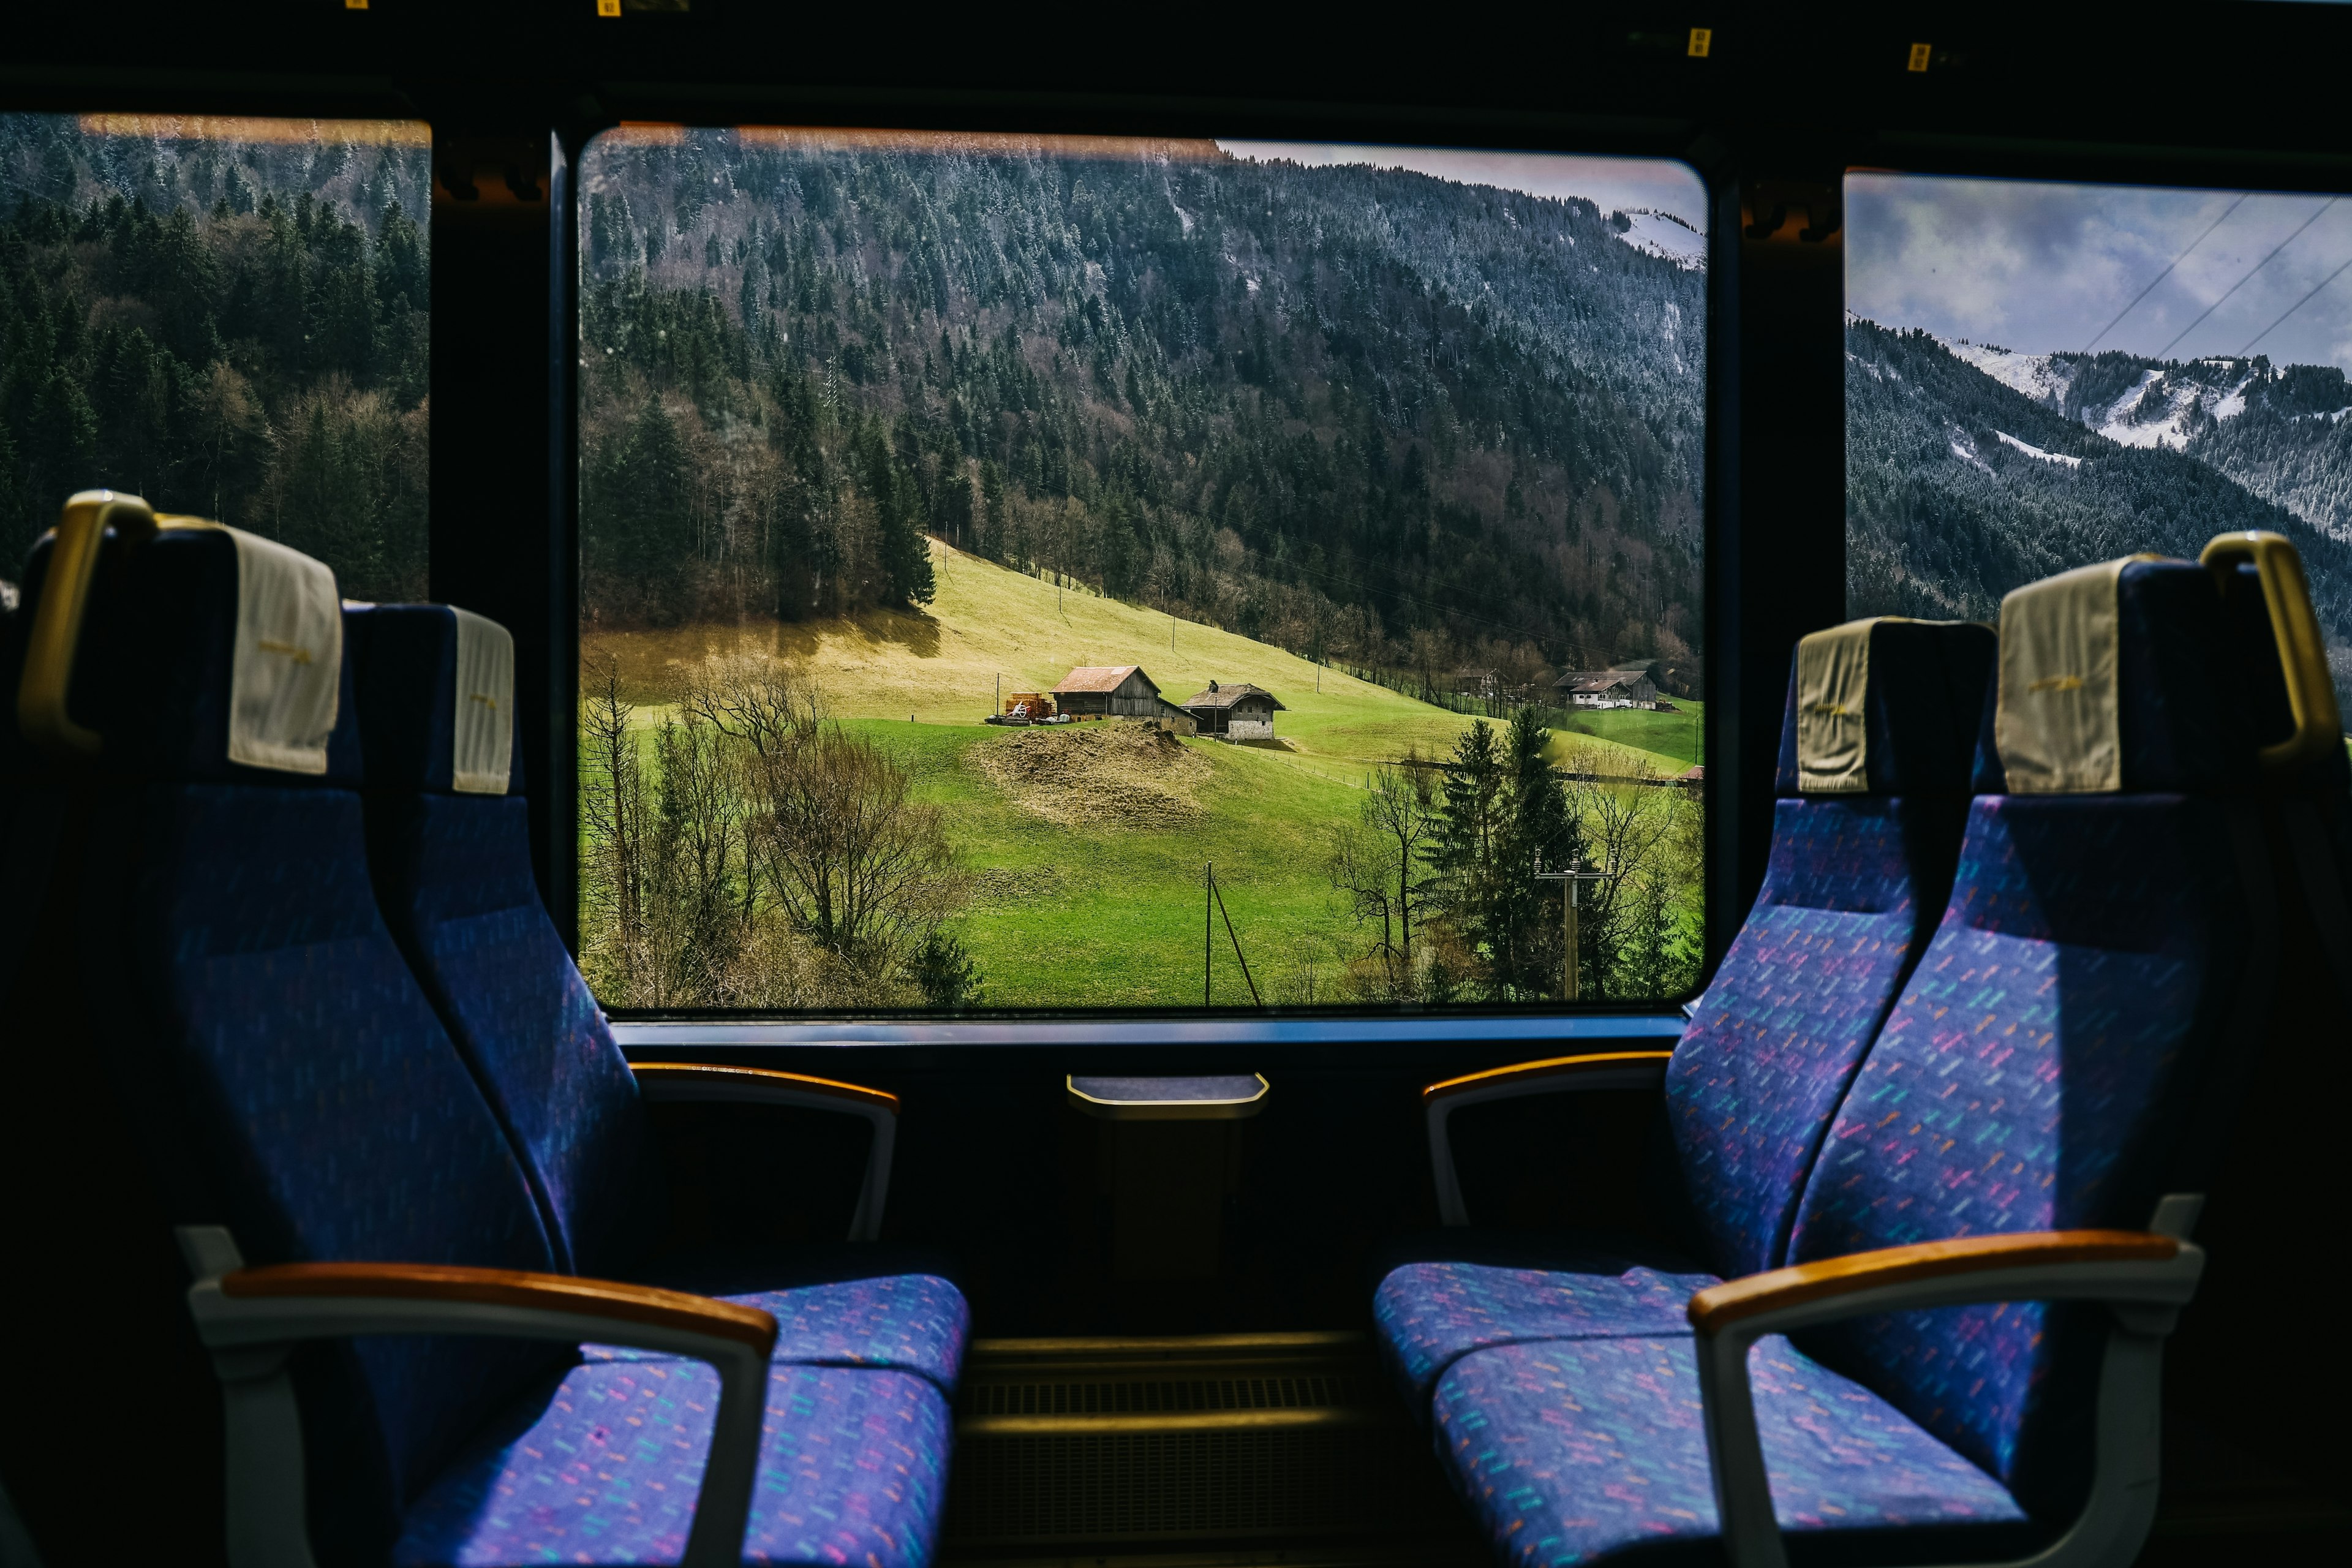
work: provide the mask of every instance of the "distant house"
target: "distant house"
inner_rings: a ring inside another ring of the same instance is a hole
[[[1273,694],[1250,683],[1223,685],[1213,680],[1207,689],[1190,698],[1181,706],[1195,720],[1199,734],[1223,737],[1229,740],[1273,740],[1275,712],[1287,710]]]
[[[1644,674],[1649,678],[1662,695],[1696,698],[1699,694],[1694,683],[1696,669],[1683,663],[1654,658],[1622,662],[1611,666],[1611,672]]]
[[[1453,679],[1453,691],[1456,695],[1492,701],[1505,694],[1508,684],[1502,672],[1495,669],[1463,668],[1454,672]]]
[[[1154,719],[1183,717],[1185,710],[1164,700],[1158,687],[1139,666],[1076,668],[1051,692],[1059,712],[1077,717],[1127,717]]]
[[[1569,707],[1586,709],[1649,709],[1657,702],[1657,686],[1648,674],[1639,670],[1570,672],[1556,682],[1555,689],[1566,697]]]

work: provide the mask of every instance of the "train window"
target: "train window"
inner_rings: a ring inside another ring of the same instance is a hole
[[[1848,612],[1995,619],[2003,593],[2053,572],[2144,549],[2192,558],[2222,530],[2270,529],[2292,539],[2306,568],[2340,695],[2352,695],[2352,202],[2318,194],[2116,186],[1858,174],[1847,178]]]
[[[429,128],[417,122],[0,113],[0,559],[13,571],[63,496],[99,484],[141,494],[161,510],[203,515],[283,541],[329,563],[348,596],[419,600],[426,595]]]
[[[1701,966],[1702,593],[1706,207],[1700,180],[1680,163],[1381,147],[623,126],[590,143],[581,179],[582,963],[610,1006],[796,1009],[1558,1006],[1562,1000],[1656,1003],[1688,993]]]

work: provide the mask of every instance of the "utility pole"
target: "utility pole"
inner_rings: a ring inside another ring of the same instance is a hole
[[[1211,1005],[1211,990],[1213,959],[1213,862],[1208,862],[1205,868],[1204,884],[1204,984],[1203,1007]]]
[[[1604,879],[1606,872],[1582,870],[1580,857],[1565,871],[1547,872],[1542,869],[1541,855],[1538,851],[1535,877],[1538,880],[1559,881],[1563,885],[1564,950],[1563,1000],[1578,1001],[1580,993],[1580,968],[1578,959],[1579,930],[1579,884]]]

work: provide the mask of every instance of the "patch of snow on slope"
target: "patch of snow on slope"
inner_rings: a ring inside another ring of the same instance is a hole
[[[2083,423],[2124,446],[2147,448],[2161,447],[2178,450],[2188,445],[2189,425],[2200,410],[2217,421],[2233,417],[2245,411],[2245,393],[2252,379],[2250,374],[2225,391],[2192,381],[2167,377],[2154,370],[2144,373],[2138,383],[2105,408],[2084,408]],[[2157,395],[2162,399],[2157,407],[2142,408],[2153,384],[2162,378],[2167,383]]]
[[[1617,237],[1625,244],[1668,260],[1686,269],[1703,269],[1706,264],[1706,238],[1682,219],[1655,209],[1642,209],[1627,212],[1633,226]]]
[[[1949,449],[1954,457],[1981,472],[1991,474],[1992,470],[1977,453],[1964,435],[1955,431],[1948,439]]]
[[[2072,468],[2079,468],[2084,460],[2078,457],[2051,452],[2033,446],[2006,433],[1996,430],[1994,433],[2000,442],[2027,456]]]
[[[1937,339],[1948,352],[2007,386],[2050,408],[2058,408],[2072,380],[2074,367],[2057,362],[2053,355],[2023,353],[1960,340]]]

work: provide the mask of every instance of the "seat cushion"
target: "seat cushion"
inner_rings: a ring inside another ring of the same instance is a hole
[[[1481,1351],[1463,1357],[1438,1380],[1435,1402],[1438,1447],[1451,1477],[1505,1561],[1526,1564],[1583,1563],[1632,1556],[1718,1562],[1717,1526],[1693,1342],[1687,1338],[1580,1339]],[[1796,1562],[1927,1561],[2011,1556],[2042,1537],[2002,1488],[1866,1389],[1820,1366],[1774,1335],[1750,1352],[1750,1376],[1778,1520]]]
[[[1395,1249],[1402,1259],[1381,1279],[1374,1294],[1374,1313],[1384,1359],[1412,1411],[1425,1420],[1433,1388],[1461,1356],[1496,1346],[1587,1337],[1675,1335],[1689,1332],[1684,1309],[1691,1295],[1720,1279],[1675,1254],[1593,1235],[1524,1236],[1452,1229]]]
[[[404,1568],[447,1568],[551,1563],[658,1564],[679,1561],[689,1531],[719,1394],[718,1374],[707,1364],[687,1359],[586,1363],[514,1406],[409,1510],[394,1561]],[[886,1371],[777,1364],[771,1371],[761,1461],[742,1560],[748,1563],[915,1568],[932,1555],[944,1492],[952,1423],[945,1398],[928,1380]]]
[[[952,1398],[970,1328],[969,1306],[944,1262],[920,1248],[875,1244],[836,1244],[817,1247],[732,1248],[666,1259],[633,1274],[646,1283],[712,1296],[770,1311],[780,1322],[772,1360],[778,1363],[881,1368],[921,1376]],[[586,1345],[583,1355],[596,1361],[666,1360],[665,1355],[609,1346]]]

